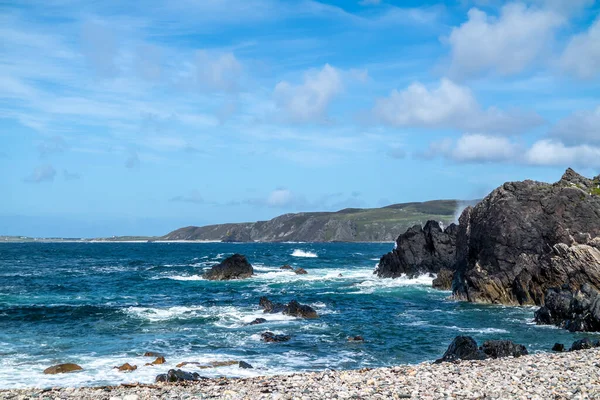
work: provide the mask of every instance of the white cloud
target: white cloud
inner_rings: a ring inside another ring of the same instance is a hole
[[[451,139],[447,138],[430,144],[429,149],[422,155],[426,158],[444,157],[459,162],[471,162],[475,163],[488,162],[501,162],[518,159],[521,153],[521,147],[504,137],[500,137],[478,134],[465,134],[455,141]]]
[[[447,79],[442,79],[438,88],[429,89],[421,83],[414,83],[401,92],[393,90],[389,97],[378,99],[373,111],[376,117],[383,122],[395,126],[409,126],[433,128],[449,128],[490,133],[498,133],[513,134],[522,132],[543,122],[540,116],[532,112],[511,111],[507,112],[494,107],[482,109],[469,88],[465,86],[458,85]]]
[[[462,78],[479,74],[486,71],[492,71],[502,75],[507,75],[519,73],[535,62],[552,41],[556,29],[566,22],[565,18],[555,11],[532,6],[528,7],[521,3],[509,3],[501,8],[499,17],[495,18],[476,8],[472,8],[468,13],[468,21],[453,29],[447,40],[451,48],[450,76]]]
[[[594,4],[595,0],[534,0],[534,2],[539,4],[545,8],[555,10],[561,13],[568,14],[574,14],[580,12],[584,8],[590,6]]]
[[[598,18],[588,31],[575,36],[570,40],[564,52],[561,57],[560,62],[562,69],[573,74],[582,79],[591,79],[600,76],[600,18]]]
[[[196,66],[197,80],[200,86],[209,90],[218,91],[231,91],[239,89],[240,80],[242,72],[242,66],[233,53],[229,52],[223,53],[213,53],[202,50],[197,52],[196,57]]]
[[[290,190],[286,189],[277,189],[270,193],[267,199],[266,204],[271,207],[283,207],[291,205],[295,200],[295,196]]]
[[[342,80],[339,71],[327,63],[321,70],[311,70],[305,74],[303,83],[298,85],[291,84],[285,81],[280,82],[275,86],[274,97],[277,107],[285,112],[291,121],[300,122],[321,122],[327,118],[327,110],[331,102],[343,89]]]
[[[24,179],[25,181],[31,183],[39,183],[49,181],[53,181],[56,175],[56,170],[52,166],[48,164],[49,165],[43,165],[35,168],[32,174]]]
[[[558,122],[551,132],[551,136],[559,138],[565,143],[570,144],[600,144],[600,105],[594,110],[579,111]]]
[[[560,142],[549,140],[542,140],[535,143],[525,154],[525,161],[529,164],[545,166],[578,166],[596,168],[600,167],[600,147],[585,145],[567,146]]]

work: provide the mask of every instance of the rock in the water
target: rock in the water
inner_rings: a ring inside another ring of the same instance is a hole
[[[518,357],[529,354],[524,345],[516,344],[509,340],[489,340],[484,342],[481,350],[488,356],[492,358],[500,358],[512,356],[513,357]]]
[[[592,340],[588,338],[585,338],[578,340],[573,343],[569,351],[574,351],[588,349],[596,347],[600,347],[600,341],[596,340],[597,341],[592,341]]]
[[[251,277],[253,274],[253,268],[244,255],[234,254],[213,267],[203,275],[204,278],[210,280],[220,280],[243,279]]]
[[[350,342],[364,342],[364,338],[361,336],[351,336],[353,337],[348,337],[347,341]]]
[[[506,183],[494,191],[474,207],[469,207],[461,214],[456,244],[456,269],[453,285],[454,298],[475,302],[513,304],[544,304],[546,291],[551,287],[560,287],[564,282],[573,290],[578,290],[585,282],[595,289],[600,289],[600,195],[596,194],[592,180],[579,175],[569,168],[558,183],[552,184],[530,181]]]
[[[458,230],[454,223],[444,230],[437,221],[428,221],[425,226],[415,225],[397,238],[396,247],[393,251],[383,256],[374,272],[381,278],[397,278],[404,275],[410,278],[416,277],[422,274],[438,273],[442,269],[453,270],[455,265],[456,237]]]
[[[239,364],[239,368],[246,369],[253,369],[253,366],[250,364],[244,361],[240,361]]]
[[[295,273],[300,275],[307,274],[307,271],[305,269],[301,268],[296,268],[298,269],[294,270]]]
[[[265,323],[268,321],[264,318],[256,318],[256,319],[250,322],[249,325],[253,325]]]
[[[283,314],[307,319],[311,319],[318,318],[317,312],[311,307],[307,305],[303,305],[299,303],[295,300],[290,301],[287,305],[282,303],[275,303],[265,297],[261,297],[259,301],[259,305],[263,308],[265,313],[283,313]]]
[[[113,368],[118,369],[118,371],[125,372],[129,372],[133,371],[137,369],[137,367],[136,365],[132,365],[128,363],[125,363],[125,364]]]
[[[292,337],[288,335],[279,334],[275,334],[272,332],[264,332],[261,336],[262,340],[266,342],[282,342],[289,341]]]
[[[432,283],[432,287],[439,290],[452,290],[452,283],[454,275],[454,271],[444,268],[438,272],[436,277]]]
[[[157,357],[151,364],[156,365],[160,365],[166,363],[166,359],[164,357],[160,356],[161,357]]]
[[[64,363],[66,364],[61,364],[53,366],[48,368],[43,371],[44,374],[57,374],[74,372],[83,370],[83,368],[76,364],[70,363]]]
[[[539,324],[553,324],[573,332],[580,331],[587,332],[600,331],[600,293],[590,285],[586,283],[578,290],[574,292],[566,286],[561,289],[555,288],[551,288],[546,292],[545,301],[545,306],[541,307],[535,314],[535,321]]]
[[[287,265],[285,265],[279,268],[282,270],[293,270],[293,266],[292,268],[291,266],[286,264]]]
[[[154,352],[145,352],[143,356],[146,357],[161,357],[162,355],[162,354]]]
[[[184,371],[180,369],[174,370],[176,369],[171,369],[165,374],[161,374],[156,377],[155,382],[171,382],[169,383],[175,382],[196,381],[200,380],[200,375],[197,373],[192,373]]]
[[[555,343],[552,349],[552,351],[559,352],[563,352],[564,350],[564,344],[559,343]]]
[[[476,342],[472,337],[466,336],[457,336],[452,342],[442,357],[436,361],[436,363],[445,362],[450,362],[460,360],[482,360],[487,358],[486,354],[480,351]]]

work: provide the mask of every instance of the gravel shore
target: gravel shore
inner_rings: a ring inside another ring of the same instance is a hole
[[[600,399],[600,349],[593,349],[554,354],[537,354],[516,358],[436,364],[424,363],[418,365],[348,371],[333,371],[241,379],[209,379],[187,384],[168,384],[136,385],[95,388],[72,388],[5,390],[0,392],[0,399],[96,399],[119,400],[172,399],[400,399],[541,399]]]

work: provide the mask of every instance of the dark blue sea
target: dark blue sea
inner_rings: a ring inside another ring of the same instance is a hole
[[[441,356],[452,339],[462,333],[480,340],[507,338],[526,345],[530,352],[548,351],[556,341],[570,343],[579,336],[551,327],[539,327],[532,323],[534,308],[467,304],[450,300],[450,293],[430,289],[431,278],[386,280],[375,277],[373,271],[380,256],[391,250],[393,244],[323,244],[301,243],[268,244],[182,243],[2,243],[0,247],[0,384],[1,388],[99,385],[153,381],[155,376],[184,361],[206,363],[213,361],[243,360],[252,364],[254,369],[244,370],[234,366],[199,370],[202,376],[252,376],[327,369],[354,369],[431,361]],[[203,271],[233,253],[245,254],[254,267],[256,276],[246,280],[224,282],[206,281],[201,278]],[[283,303],[295,299],[316,308],[321,317],[316,320],[302,320],[280,315],[264,315],[257,304],[261,295]],[[41,372],[48,366],[66,362],[76,363],[85,368],[83,372],[59,375],[45,375]],[[266,330],[291,335],[292,339],[285,343],[263,343],[259,335]],[[143,365],[151,360],[142,356],[147,350],[164,354],[168,364],[152,367]],[[278,268],[285,264],[307,269],[308,275],[298,275]],[[112,368],[127,362],[139,366],[133,373],[122,373]],[[363,335],[365,343],[350,343],[345,339],[352,335]],[[247,325],[257,317],[265,317],[269,322],[259,325]],[[194,371],[196,367],[187,365],[186,370]]]

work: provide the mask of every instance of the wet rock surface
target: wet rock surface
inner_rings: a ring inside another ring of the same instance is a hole
[[[202,276],[208,280],[221,280],[244,279],[251,277],[253,274],[253,268],[246,258],[246,257],[240,254],[234,254],[213,267]]]
[[[319,317],[316,311],[311,307],[307,305],[303,305],[294,300],[291,301],[287,304],[273,302],[265,297],[260,297],[259,304],[263,309],[265,313],[280,313],[301,318],[310,319],[314,319]]]
[[[600,331],[600,293],[590,285],[586,283],[579,290],[573,291],[566,285],[562,288],[551,288],[546,292],[545,303],[535,314],[535,320],[537,324],[546,325],[555,325],[566,329],[573,332],[593,332]]]
[[[44,370],[44,374],[57,374],[74,372],[83,370],[83,368],[76,364],[70,363],[63,363],[65,364],[61,364],[53,366],[52,366]]]

